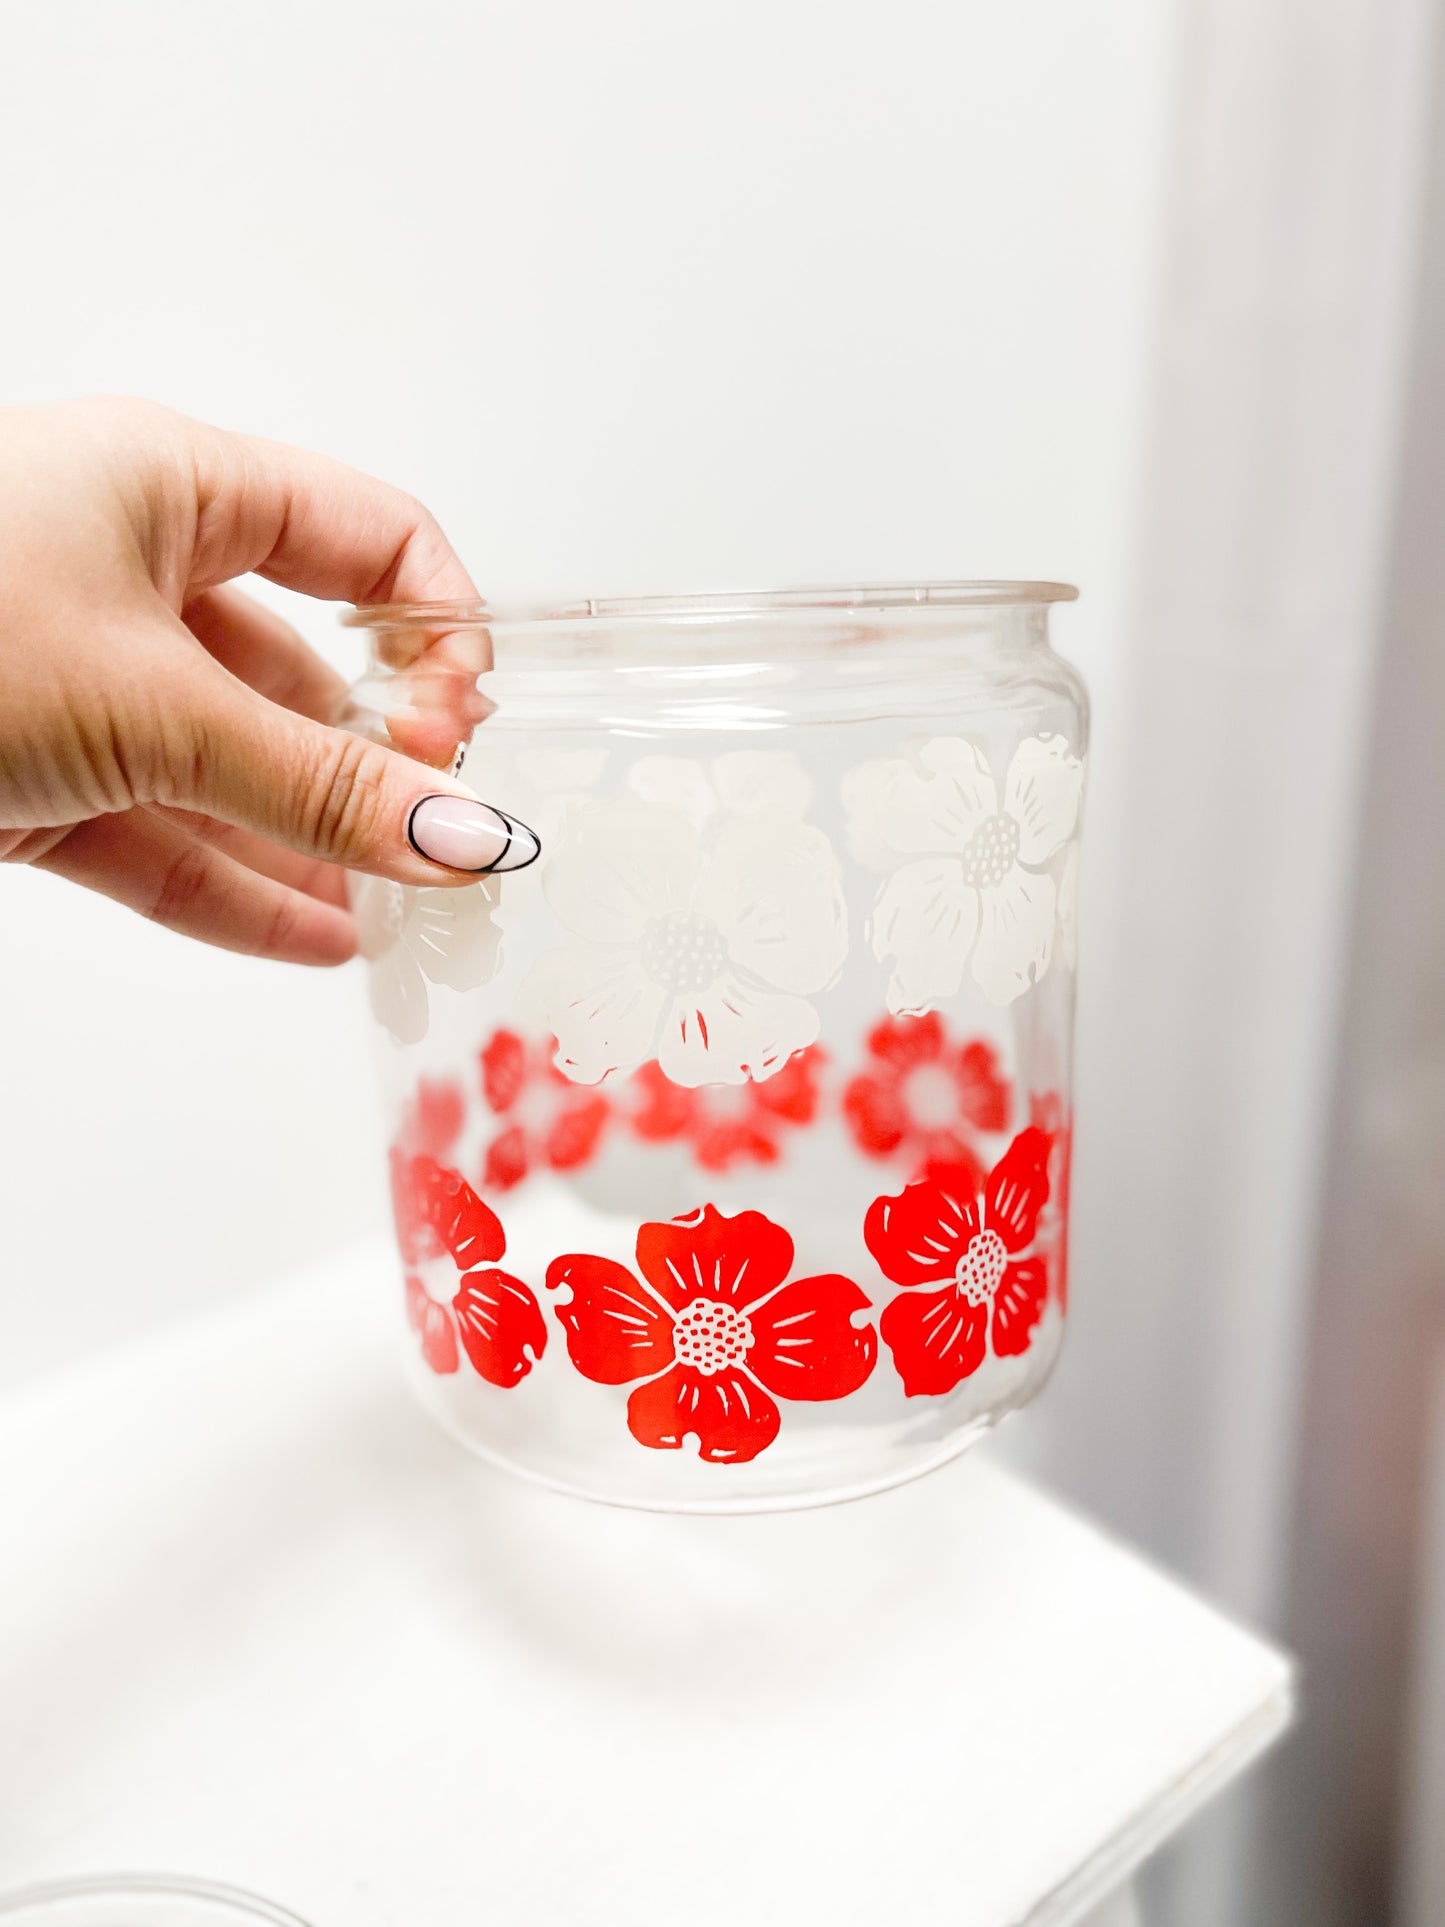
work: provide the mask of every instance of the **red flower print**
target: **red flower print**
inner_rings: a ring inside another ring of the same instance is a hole
[[[609,1100],[596,1088],[582,1088],[571,1082],[552,1062],[554,1043],[539,1047],[506,1028],[496,1030],[480,1054],[482,1090],[488,1108],[500,1123],[485,1151],[482,1183],[488,1189],[509,1190],[540,1165],[556,1170],[572,1170],[588,1162],[596,1150],[610,1114]]]
[[[837,1274],[787,1281],[795,1250],[788,1232],[754,1210],[727,1217],[708,1204],[690,1216],[640,1227],[636,1245],[637,1275],[612,1260],[578,1253],[557,1258],[547,1270],[548,1288],[570,1287],[571,1298],[555,1306],[574,1366],[595,1383],[620,1384],[642,1379],[628,1400],[627,1423],[638,1443],[657,1449],[679,1449],[688,1433],[697,1435],[701,1459],[724,1464],[752,1460],[772,1442],[780,1427],[779,1397],[807,1401],[841,1399],[861,1386],[873,1368],[878,1343],[872,1327],[852,1322],[871,1303],[855,1283]]]
[[[465,1121],[465,1099],[460,1085],[451,1079],[419,1079],[415,1094],[404,1113],[397,1141],[414,1153],[423,1153],[443,1161],[451,1154],[462,1132]]]
[[[1008,1126],[1011,1092],[992,1045],[979,1039],[959,1043],[948,1034],[937,1012],[916,1018],[885,1017],[868,1037],[869,1066],[847,1084],[842,1107],[858,1145],[868,1154],[881,1159],[903,1151],[916,1169],[930,1163],[948,1163],[980,1171],[972,1134],[1002,1132]]]
[[[970,1165],[932,1165],[899,1195],[880,1197],[869,1207],[863,1231],[868,1248],[887,1277],[901,1286],[940,1285],[936,1291],[906,1290],[892,1300],[880,1316],[880,1330],[909,1396],[946,1394],[983,1363],[990,1338],[995,1357],[1018,1356],[1027,1350],[1047,1295],[1047,1267],[1042,1255],[1031,1255],[1041,1210],[1049,1194],[1048,1165],[1052,1144],[1048,1133],[1031,1126],[1018,1135],[985,1179]]]
[[[1066,1312],[1068,1305],[1068,1247],[1072,1143],[1072,1112],[1066,1113],[1058,1094],[1029,1097],[1030,1122],[1043,1130],[1052,1141],[1051,1182],[1052,1199],[1047,1211],[1057,1222],[1054,1268],[1054,1290],[1061,1312]]]
[[[523,1282],[492,1266],[506,1251],[505,1235],[499,1219],[459,1175],[430,1156],[397,1149],[391,1153],[393,1207],[399,1247],[406,1267],[407,1320],[419,1336],[424,1361],[439,1375],[458,1371],[461,1351],[482,1378],[505,1389],[517,1385],[541,1356],[546,1344],[546,1324],[534,1294]],[[449,1260],[460,1277],[445,1273],[447,1297],[436,1297],[421,1276],[426,1267]]]
[[[751,1079],[738,1086],[681,1087],[669,1081],[656,1061],[646,1064],[631,1077],[628,1088],[635,1099],[629,1122],[636,1137],[652,1142],[687,1140],[699,1165],[713,1172],[724,1172],[740,1161],[776,1163],[786,1130],[812,1123],[819,1104],[818,1079],[826,1055],[816,1047],[796,1054],[780,1071],[761,1081]]]

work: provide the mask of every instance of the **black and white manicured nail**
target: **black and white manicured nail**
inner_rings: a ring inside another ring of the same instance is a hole
[[[479,875],[519,870],[534,862],[540,853],[540,840],[530,827],[490,804],[453,794],[434,794],[419,801],[411,810],[405,830],[411,847],[424,859],[450,869]]]

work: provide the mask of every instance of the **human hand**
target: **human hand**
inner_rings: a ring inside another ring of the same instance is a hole
[[[0,411],[0,858],[52,871],[113,897],[159,922],[222,947],[312,965],[344,962],[357,947],[342,874],[349,867],[412,885],[463,885],[485,870],[520,867],[537,853],[535,836],[426,763],[446,764],[488,707],[474,685],[491,660],[485,630],[438,634],[413,681],[425,696],[389,724],[396,750],[328,726],[346,686],[280,617],[225,584],[248,571],[316,596],[356,602],[475,602],[477,591],[434,520],[406,494],[317,455],[207,427],[146,402],[104,400]]]

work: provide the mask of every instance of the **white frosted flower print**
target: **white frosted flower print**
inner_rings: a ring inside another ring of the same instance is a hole
[[[812,801],[813,785],[797,756],[787,751],[742,750],[724,753],[705,763],[697,759],[664,755],[641,757],[632,762],[627,775],[627,787],[641,799],[677,808],[699,827],[722,811],[801,819]]]
[[[506,795],[513,801],[520,816],[536,829],[545,849],[558,839],[568,811],[576,804],[590,800],[605,769],[609,751],[602,745],[572,746],[533,740],[518,741],[495,729],[479,728],[457,774],[481,795]]]
[[[500,965],[501,933],[492,916],[500,899],[501,879],[491,877],[477,884],[453,889],[411,888],[386,880],[362,876],[351,879],[351,893],[360,950],[369,963],[370,997],[374,1014],[400,1044],[415,1044],[425,1036],[429,1023],[428,982],[465,992],[489,982]]]
[[[1009,764],[1002,791],[981,752],[963,738],[930,738],[911,757],[873,761],[848,772],[842,786],[852,850],[870,868],[892,872],[875,900],[869,931],[874,955],[891,968],[887,1003],[894,1014],[921,1014],[958,992],[968,965],[980,990],[994,1005],[1009,1005],[1047,972],[1053,952],[1057,911],[1056,884],[1045,868],[1070,839],[1078,818],[1084,781],[1084,765],[1059,734],[1024,738]]]
[[[556,916],[582,943],[542,954],[518,996],[520,1008],[557,1037],[556,1065],[575,1081],[591,1084],[656,1057],[664,1075],[678,1085],[737,1084],[770,1076],[816,1039],[820,1023],[810,998],[835,979],[847,950],[846,911],[837,861],[825,835],[800,821],[725,811],[703,829],[675,805],[626,797],[572,813],[563,842],[543,863],[542,889]]]

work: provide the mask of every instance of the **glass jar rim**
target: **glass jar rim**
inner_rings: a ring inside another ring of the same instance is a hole
[[[807,611],[900,611],[921,606],[930,608],[1045,605],[1077,600],[1077,587],[1056,581],[978,580],[811,588],[756,592],[723,592],[635,598],[589,598],[565,604],[495,609],[484,600],[363,604],[345,612],[340,620],[348,627],[424,628],[561,623],[572,625],[591,620],[710,621]]]

